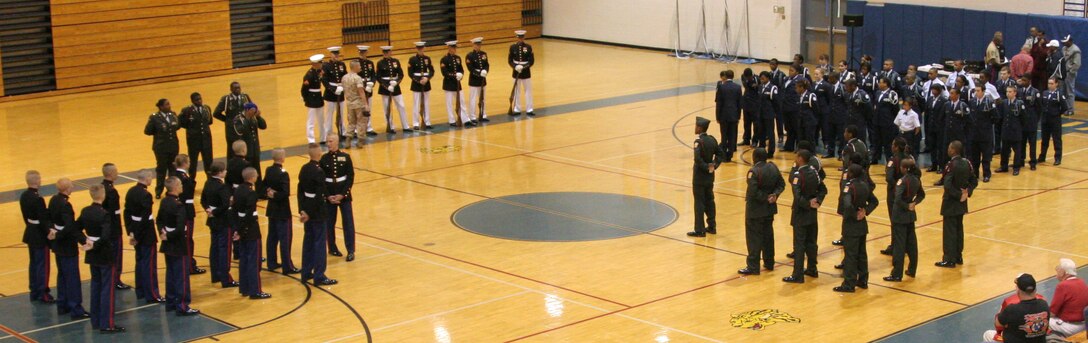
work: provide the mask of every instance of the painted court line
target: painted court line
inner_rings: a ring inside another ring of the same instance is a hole
[[[22,334],[29,334],[61,327],[84,322],[89,322],[89,319],[81,319],[77,320],[36,329],[28,331],[22,332]],[[156,303],[157,304],[148,304],[120,311],[115,312],[115,316],[117,314],[129,312],[139,310],[145,308],[157,306],[162,306]]]
[[[371,331],[374,333],[412,323],[433,317],[437,317],[456,312],[500,301],[510,298],[530,293],[533,293],[528,290],[524,290],[504,296],[483,301],[436,313],[426,315],[412,319],[377,328]],[[354,336],[344,337],[349,338]],[[354,335],[358,336],[359,334]]]
[[[38,342],[26,336],[25,336],[10,328],[4,325],[0,325],[0,330],[7,333],[13,337],[20,340],[24,342]]]

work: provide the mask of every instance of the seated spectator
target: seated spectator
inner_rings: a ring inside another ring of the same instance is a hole
[[[1050,328],[1053,334],[1062,337],[1069,337],[1085,330],[1084,310],[1088,305],[1088,285],[1082,280],[1077,277],[1076,265],[1072,260],[1063,258],[1056,268],[1056,277],[1059,281],[1053,296],[1050,308]]]
[[[983,342],[1016,342],[1045,343],[1048,330],[1049,314],[1046,301],[1043,297],[1035,292],[1036,282],[1031,274],[1020,274],[1015,280],[1017,292],[1004,300],[1000,311],[995,317],[995,330],[988,330],[983,335]]]

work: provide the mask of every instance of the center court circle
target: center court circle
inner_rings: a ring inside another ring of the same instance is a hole
[[[509,195],[475,202],[456,210],[451,217],[453,223],[464,230],[483,235],[498,238],[527,241],[558,242],[589,241],[628,237],[655,231],[671,224],[678,218],[678,213],[673,207],[658,201],[641,197],[621,194],[586,192],[545,192]]]

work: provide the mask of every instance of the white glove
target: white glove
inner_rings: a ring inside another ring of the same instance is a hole
[[[463,73],[456,73],[456,78],[458,81],[462,80],[463,76]]]
[[[373,91],[372,84],[371,84],[367,83],[369,84],[363,89],[368,93]]]
[[[487,70],[484,70],[480,71],[481,78],[482,77],[486,77],[488,72]]]
[[[391,86],[395,86],[399,83],[397,81],[393,80],[394,81],[390,81],[389,84]]]
[[[338,95],[342,94],[344,89],[342,86],[337,86],[335,90],[335,94]]]
[[[365,85],[368,89],[369,88],[373,87],[374,83],[375,82],[366,82]]]
[[[520,73],[524,68],[522,65],[516,65],[514,69],[515,69],[515,71]]]
[[[390,92],[395,92],[395,86],[391,85],[387,87],[387,90]]]

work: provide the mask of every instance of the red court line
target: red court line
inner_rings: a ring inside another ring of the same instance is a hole
[[[975,210],[968,212],[965,216],[1000,206],[1017,201],[1051,192],[1083,182],[1088,181],[1088,179],[1081,179],[1081,180],[1070,183],[1053,188],[1030,194],[1004,201]],[[943,222],[943,219],[917,226],[917,228],[920,228]]]
[[[0,331],[3,331],[20,340],[26,342],[36,343],[36,341],[4,325],[0,325]]]
[[[450,256],[420,248],[415,247],[379,237],[359,232],[356,232],[356,235],[367,237],[429,254],[441,257],[503,274],[533,282],[585,296],[610,303],[624,307],[629,308],[630,306],[622,303],[586,293],[535,279],[505,271],[495,268],[464,260]]]

